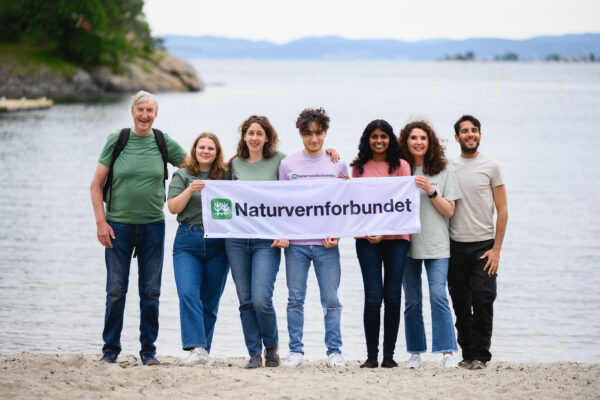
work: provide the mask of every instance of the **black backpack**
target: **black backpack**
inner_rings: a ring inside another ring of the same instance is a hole
[[[113,168],[116,160],[124,149],[128,141],[130,132],[130,128],[123,128],[120,132],[119,136],[115,145],[110,166],[109,172],[106,178],[103,189],[103,198],[106,203],[108,211],[111,211],[112,193]],[[157,129],[152,129],[155,135],[155,139],[158,147],[163,159],[164,165],[164,178],[163,183],[165,186],[165,183],[168,178],[168,170],[167,166],[168,158],[168,152],[163,132]],[[110,197],[107,203],[108,194],[110,194]]]

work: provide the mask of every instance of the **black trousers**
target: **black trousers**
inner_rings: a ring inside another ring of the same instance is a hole
[[[448,284],[456,318],[457,340],[462,350],[462,357],[466,360],[478,360],[488,362],[491,358],[490,348],[493,324],[493,304],[496,297],[496,274],[489,276],[487,272],[483,270],[487,259],[479,259],[485,252],[493,247],[494,239],[478,242],[461,242],[451,241],[450,246],[451,256],[449,261]]]

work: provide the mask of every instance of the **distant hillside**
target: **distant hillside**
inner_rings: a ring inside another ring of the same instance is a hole
[[[559,36],[544,36],[523,40],[516,40],[485,38],[477,38],[462,40],[436,39],[410,42],[388,39],[352,40],[333,36],[304,38],[280,45],[265,41],[256,41],[208,36],[195,37],[170,35],[163,38],[166,48],[176,56],[189,59],[200,58],[220,59],[237,58],[268,59],[301,59],[334,60],[374,59],[393,60],[435,60],[472,52],[479,59],[491,59],[509,53],[516,53],[521,60],[544,60],[551,55],[557,55],[563,58],[587,58],[592,54],[600,60],[600,34],[575,34]]]

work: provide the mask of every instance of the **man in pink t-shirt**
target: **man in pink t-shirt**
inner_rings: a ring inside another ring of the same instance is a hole
[[[304,306],[309,268],[312,260],[319,286],[321,302],[324,311],[325,335],[329,367],[344,366],[344,359],[340,352],[342,344],[340,322],[342,306],[339,301],[337,293],[340,281],[341,271],[339,250],[337,246],[339,239],[327,237],[315,239],[290,241],[290,246],[285,249],[286,267],[286,280],[289,293],[287,309],[287,315],[290,351],[282,365],[293,368],[300,366],[303,359],[303,344]],[[329,126],[329,118],[324,109],[304,109],[297,119],[296,124],[304,144],[304,149],[287,157],[281,161],[279,168],[279,180],[310,179],[334,179],[348,176],[348,170],[344,162],[332,162],[330,156],[325,153],[323,146]]]

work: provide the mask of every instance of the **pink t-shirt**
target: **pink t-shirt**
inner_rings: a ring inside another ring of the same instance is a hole
[[[364,164],[363,169],[363,174],[359,175],[358,167],[353,166],[352,171],[352,177],[382,177],[405,176],[411,176],[411,172],[410,165],[404,160],[400,158],[400,166],[394,170],[392,174],[388,174],[389,168],[388,163],[384,161],[380,162],[371,159]],[[399,239],[410,240],[410,235],[406,234],[401,235],[388,235],[384,236],[384,240],[395,239]]]

